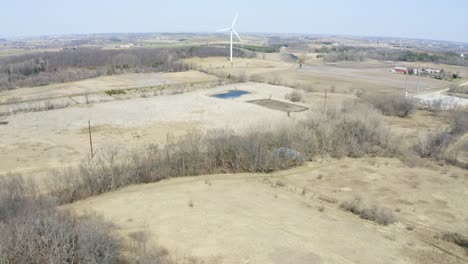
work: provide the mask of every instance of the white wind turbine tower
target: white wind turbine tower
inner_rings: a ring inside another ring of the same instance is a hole
[[[233,35],[234,33],[239,40],[239,41],[243,41],[242,40],[238,34],[235,30],[234,27],[238,17],[238,14],[236,14],[236,15],[233,22],[231,27],[229,28],[222,29],[216,31],[221,32],[230,31],[230,60],[232,63],[233,59]]]

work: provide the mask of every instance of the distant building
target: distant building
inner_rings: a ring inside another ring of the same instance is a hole
[[[134,46],[134,44],[133,43],[129,43],[127,44],[116,46],[116,48],[129,48]]]
[[[463,53],[459,56],[462,58],[464,58],[464,54]]]
[[[441,70],[437,69],[433,69],[429,68],[424,70],[426,71],[425,72],[430,75],[437,75],[441,73]]]
[[[391,71],[392,73],[403,74],[407,74],[409,73],[409,69],[407,67],[398,66],[394,67]]]

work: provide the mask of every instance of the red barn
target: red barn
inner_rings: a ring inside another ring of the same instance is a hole
[[[395,73],[404,74],[408,74],[409,72],[408,68],[407,67],[403,67],[398,66],[394,67],[394,69],[392,69],[392,72]]]

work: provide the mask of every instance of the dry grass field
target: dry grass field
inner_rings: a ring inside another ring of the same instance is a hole
[[[80,212],[95,211],[117,224],[122,235],[131,241],[128,235],[143,232],[153,235],[155,242],[170,249],[171,254],[182,256],[194,256],[206,263],[396,263],[465,263],[467,257],[461,249],[454,245],[436,238],[446,232],[467,232],[468,209],[464,198],[468,195],[467,172],[453,167],[437,167],[429,164],[425,167],[410,168],[397,159],[373,158],[358,159],[325,160],[287,171],[269,174],[216,175],[173,179],[153,184],[132,186],[119,191],[75,203],[67,207]],[[397,223],[387,226],[382,226],[340,209],[340,202],[352,200],[356,195],[370,205],[387,208],[396,219]]]
[[[41,179],[52,168],[58,168],[75,164],[89,156],[88,120],[91,120],[94,147],[97,152],[115,146],[122,149],[130,149],[147,144],[159,144],[164,143],[168,134],[179,135],[194,129],[203,130],[222,128],[229,128],[240,131],[263,126],[271,127],[288,120],[286,113],[255,105],[246,101],[271,98],[282,101],[291,88],[254,83],[244,83],[225,86],[181,94],[159,96],[147,98],[135,98],[124,100],[115,100],[101,103],[76,105],[72,107],[47,111],[23,113],[2,117],[1,121],[9,123],[1,126],[0,137],[9,139],[0,142],[0,174],[13,173],[22,173],[28,175],[42,175]],[[236,99],[227,100],[210,97],[211,95],[233,89],[242,89],[251,93]],[[294,113],[293,116],[306,113]],[[175,73],[172,77],[177,82]],[[338,98],[337,102],[343,100]]]

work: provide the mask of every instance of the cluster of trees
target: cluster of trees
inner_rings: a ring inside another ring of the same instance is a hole
[[[281,44],[273,44],[266,46],[247,45],[242,45],[241,47],[248,50],[256,52],[267,53],[275,53],[280,51],[281,47],[286,47],[289,45],[280,43]]]
[[[25,263],[74,263],[78,264],[99,263],[105,264],[122,263],[145,263],[174,264],[179,262],[171,258],[166,250],[150,243],[150,236],[130,236],[134,241],[129,245],[123,242],[116,227],[95,214],[90,214],[79,216],[63,208],[59,209],[54,197],[38,194],[36,184],[31,181],[26,181],[21,175],[9,175],[0,178],[0,263],[20,264]],[[179,263],[188,263],[183,260]]]
[[[347,61],[361,61],[366,58],[378,60],[403,61],[412,62],[430,62],[447,64],[452,65],[468,66],[468,60],[459,56],[459,54],[448,52],[429,52],[394,49],[379,48],[359,47],[340,45],[342,46],[335,46],[329,47],[325,46],[315,49],[315,52],[320,53],[319,57],[323,57],[324,60],[328,62]]]
[[[363,99],[371,104],[382,112],[385,116],[389,116],[408,117],[412,112],[416,110],[416,105],[414,101],[410,98],[403,96],[393,95],[390,94],[386,95],[366,95],[362,97]]]
[[[47,52],[8,57],[0,59],[0,90],[5,89],[12,89],[17,87],[43,85],[52,83],[72,81],[106,75],[128,72],[142,72],[155,71],[162,72],[187,70],[188,66],[178,61],[183,58],[194,57],[227,56],[229,52],[226,48],[202,46],[200,47],[172,48],[147,49],[143,48],[120,50],[108,50],[84,48],[75,50],[71,49],[64,50],[57,52]],[[239,50],[237,56],[250,56],[247,53]]]
[[[118,256],[120,244],[116,237],[116,230],[109,224],[94,216],[80,218],[65,211],[57,209],[53,199],[39,196],[33,183],[25,181],[21,176],[9,175],[0,179],[0,237],[0,263],[7,263],[110,263],[115,263]]]

